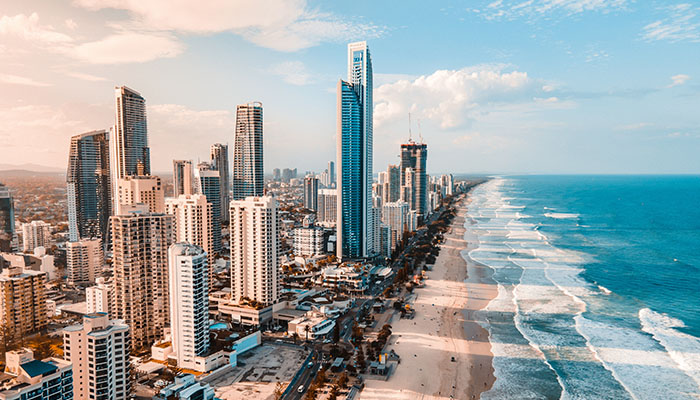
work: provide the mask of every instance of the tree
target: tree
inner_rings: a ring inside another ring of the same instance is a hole
[[[47,358],[52,357],[56,355],[54,349],[53,349],[50,341],[46,340],[41,340],[36,346],[33,350],[35,359],[40,360]]]
[[[346,372],[342,372],[338,378],[337,380],[337,384],[341,389],[345,389],[347,387],[348,381],[348,375]]]
[[[283,386],[282,382],[277,382],[276,387],[275,385],[274,398],[276,400],[281,400],[284,393],[284,384]]]
[[[297,343],[299,336],[296,332],[292,334],[292,339],[293,337],[294,344],[298,344]]]
[[[337,343],[336,344],[340,341],[340,330],[339,325],[340,324],[336,323],[333,330],[333,338],[332,336],[333,343]]]
[[[309,340],[308,335],[309,337],[309,333],[311,330],[311,326],[307,324],[306,326],[305,324],[304,330],[306,337],[305,341],[306,340],[307,341]]]
[[[356,356],[356,360],[358,369],[360,372],[364,371],[364,370],[366,366],[366,362],[364,354],[363,347],[359,345],[358,351]]]
[[[317,393],[318,389],[315,384],[312,384],[307,390],[306,394],[304,398],[307,400],[315,400],[317,397]]]

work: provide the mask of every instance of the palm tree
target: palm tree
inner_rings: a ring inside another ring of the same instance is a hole
[[[308,337],[309,333],[311,330],[311,326],[307,324],[304,328],[304,329],[306,336],[306,341],[308,341]]]

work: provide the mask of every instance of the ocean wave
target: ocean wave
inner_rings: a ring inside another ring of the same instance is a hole
[[[680,320],[667,315],[655,312],[648,308],[644,308],[639,311],[639,317],[643,331],[648,333],[665,348],[670,356],[686,374],[693,378],[700,389],[700,338],[681,332],[676,328],[682,328],[686,325]]]
[[[545,213],[544,216],[549,218],[556,219],[576,219],[580,217],[580,215],[575,213]]]

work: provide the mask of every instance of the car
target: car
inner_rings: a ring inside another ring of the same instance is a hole
[[[298,391],[297,389],[298,393],[303,393],[304,391],[304,387],[302,384],[298,389]]]
[[[308,369],[309,368],[313,367],[313,362],[309,362],[307,365]]]

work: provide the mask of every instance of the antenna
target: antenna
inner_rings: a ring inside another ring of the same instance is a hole
[[[413,141],[412,140],[411,122],[411,114],[409,111],[408,115],[409,129],[409,142]]]
[[[418,125],[419,133],[420,143],[423,144],[422,130],[421,127],[420,123],[420,119],[418,119]]]

